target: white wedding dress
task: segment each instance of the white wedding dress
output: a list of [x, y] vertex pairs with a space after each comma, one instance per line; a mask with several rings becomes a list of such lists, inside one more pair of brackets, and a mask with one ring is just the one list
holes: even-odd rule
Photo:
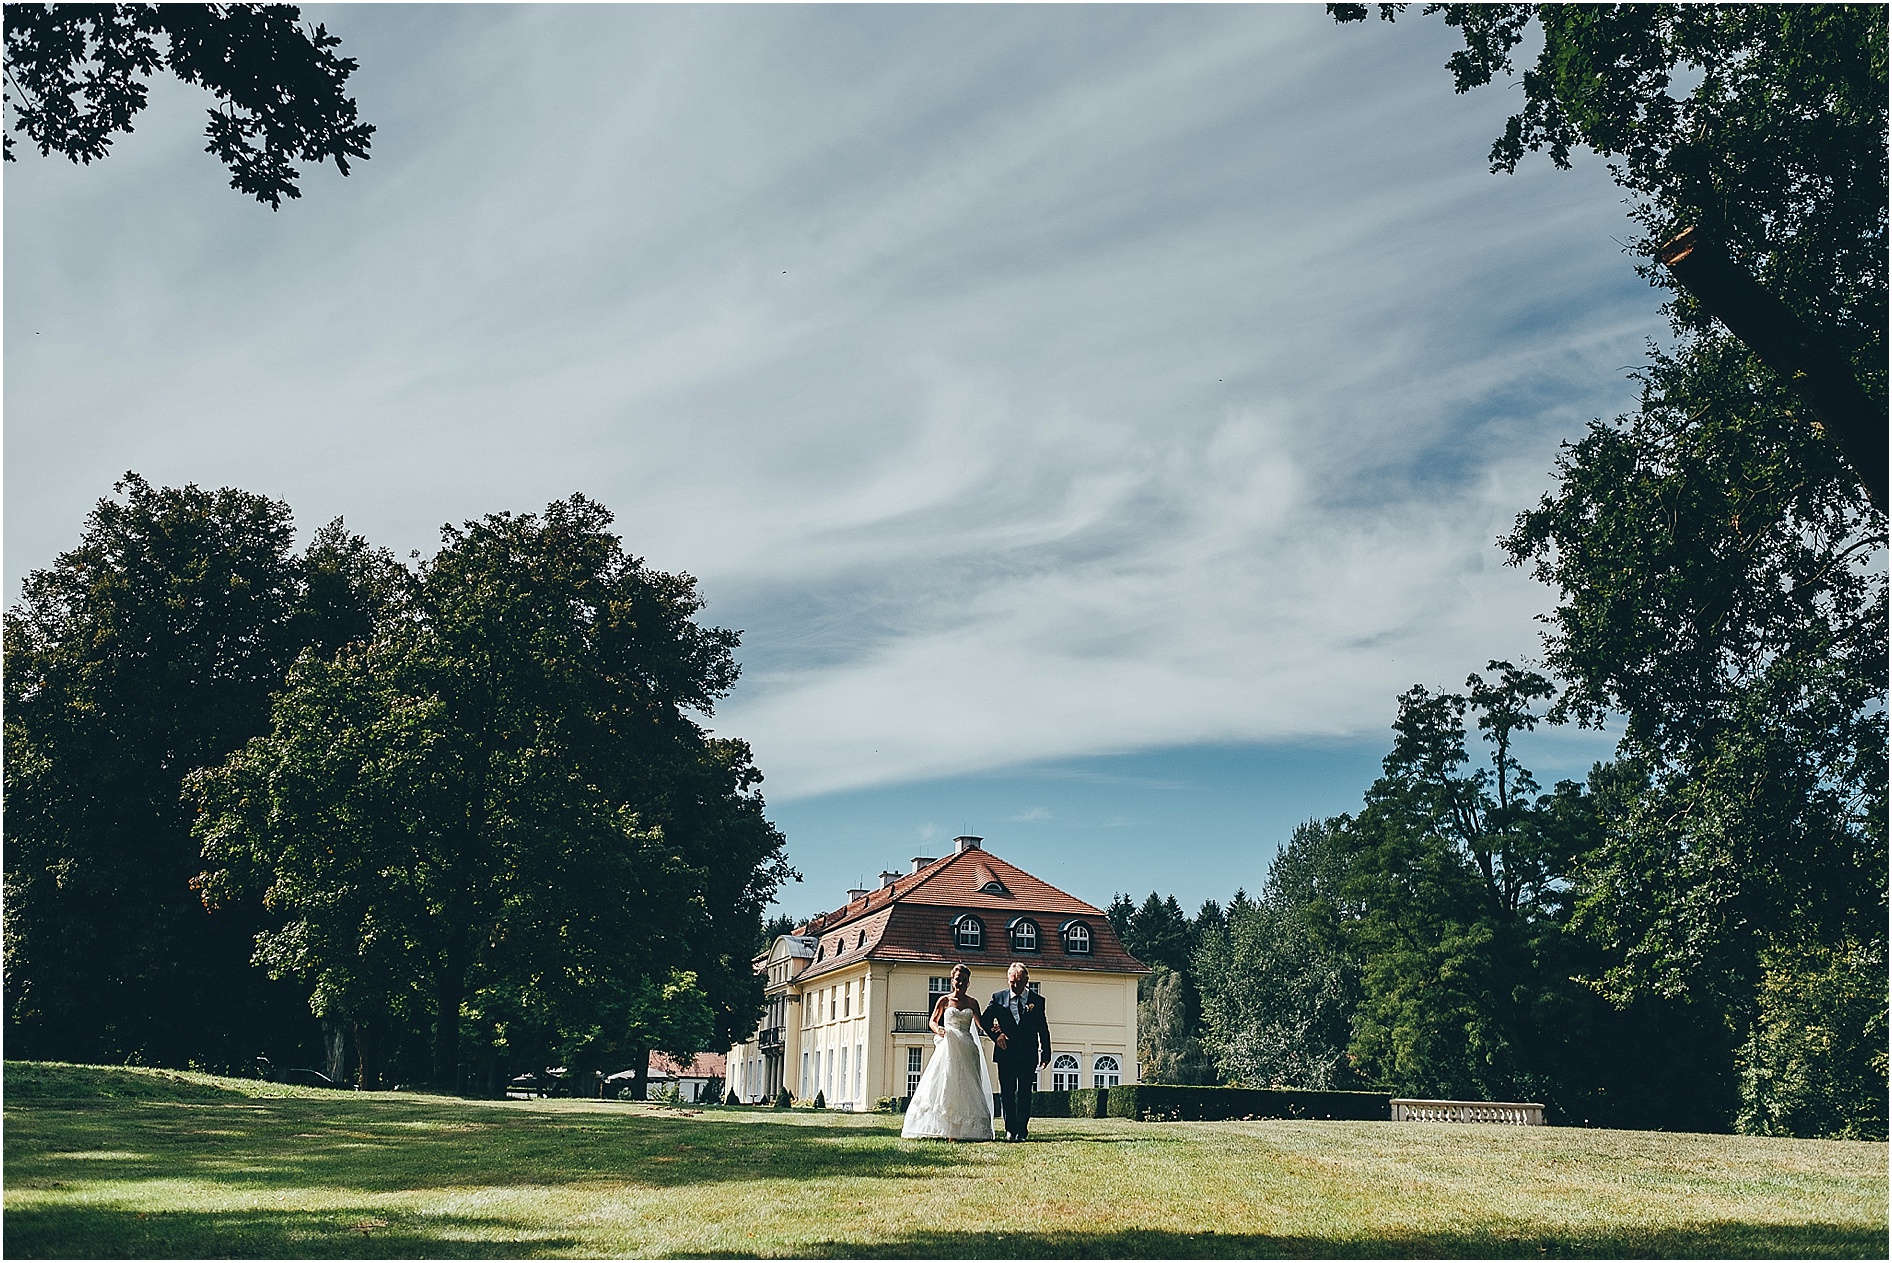
[[934, 1056], [925, 1069], [908, 1106], [902, 1130], [903, 1137], [993, 1141], [993, 1091], [986, 1052], [973, 1009], [948, 1008], [943, 1022], [948, 1034], [936, 1037]]

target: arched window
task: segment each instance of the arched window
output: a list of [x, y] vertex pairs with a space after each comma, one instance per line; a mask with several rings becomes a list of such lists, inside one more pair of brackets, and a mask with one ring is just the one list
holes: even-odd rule
[[1068, 1091], [1076, 1089], [1079, 1085], [1079, 1062], [1076, 1056], [1068, 1053], [1055, 1055], [1052, 1064], [1052, 1091]]
[[864, 929], [858, 933], [856, 947], [857, 949], [864, 946], [866, 937]]
[[1066, 953], [1073, 955], [1088, 955], [1092, 953], [1093, 936], [1089, 926], [1081, 921], [1069, 921], [1061, 928]]
[[1012, 951], [1022, 953], [1035, 953], [1039, 951], [1040, 935], [1039, 928], [1035, 922], [1027, 918], [1019, 918], [1010, 924], [1010, 946]]
[[818, 962], [825, 959], [825, 952], [826, 950], [825, 945], [818, 947], [816, 959]]
[[1118, 1086], [1120, 1082], [1120, 1066], [1116, 1057], [1108, 1055], [1098, 1055], [1093, 1057], [1093, 1087], [1098, 1088], [1106, 1088]]
[[982, 893], [1001, 896], [1009, 895], [1010, 893], [998, 880], [994, 879], [985, 883], [979, 888]]
[[962, 914], [955, 922], [955, 943], [960, 950], [981, 951], [984, 945], [984, 926], [980, 919], [970, 914]]

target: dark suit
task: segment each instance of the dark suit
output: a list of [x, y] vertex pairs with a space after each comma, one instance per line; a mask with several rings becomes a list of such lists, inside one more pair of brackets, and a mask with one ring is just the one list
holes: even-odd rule
[[1007, 1135], [1023, 1139], [1027, 1136], [1038, 1067], [1052, 1058], [1044, 999], [1027, 988], [1019, 998], [1014, 1012], [1013, 994], [1009, 988], [996, 992], [982, 1017], [987, 1030], [1005, 1034], [1007, 1046], [996, 1049], [1001, 1104]]

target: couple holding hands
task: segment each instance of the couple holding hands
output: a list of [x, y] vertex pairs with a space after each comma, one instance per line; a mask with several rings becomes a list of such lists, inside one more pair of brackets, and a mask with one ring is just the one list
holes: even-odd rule
[[971, 971], [963, 964], [953, 966], [950, 992], [936, 1002], [929, 1024], [936, 1036], [935, 1052], [909, 1102], [902, 1131], [904, 1137], [968, 1140], [994, 1140], [991, 1106], [993, 1091], [981, 1035], [992, 1036], [1000, 1079], [999, 1092], [1007, 1141], [1026, 1141], [1037, 1071], [1052, 1058], [1043, 998], [1029, 990], [1027, 967], [1013, 962], [1008, 973], [1008, 989], [995, 993], [983, 1012], [967, 991]]

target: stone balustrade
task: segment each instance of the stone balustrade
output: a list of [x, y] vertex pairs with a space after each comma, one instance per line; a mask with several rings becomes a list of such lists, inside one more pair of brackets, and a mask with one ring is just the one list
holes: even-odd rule
[[1436, 1100], [1395, 1098], [1391, 1102], [1392, 1122], [1413, 1121], [1487, 1123], [1527, 1126], [1544, 1126], [1542, 1103]]

